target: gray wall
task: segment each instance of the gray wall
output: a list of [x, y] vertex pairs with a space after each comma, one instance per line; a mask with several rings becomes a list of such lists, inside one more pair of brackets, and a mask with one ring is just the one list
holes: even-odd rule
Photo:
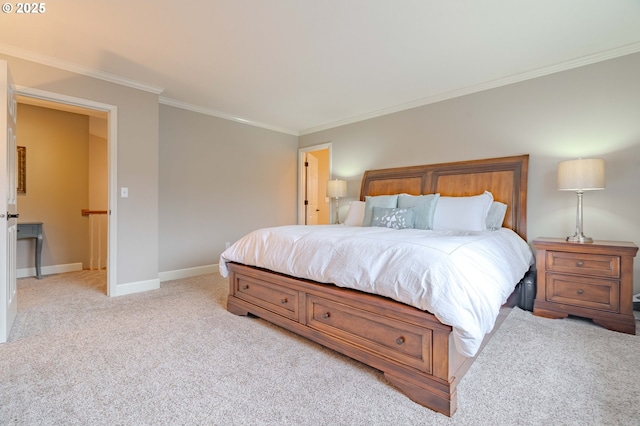
[[160, 271], [164, 272], [207, 265], [217, 264], [226, 241], [233, 242], [256, 228], [296, 223], [297, 137], [160, 104], [160, 172], [159, 176], [160, 218], [159, 226], [160, 246]]
[[158, 122], [159, 112], [158, 95], [24, 60], [0, 54], [0, 59], [7, 60], [16, 85], [118, 106], [117, 187], [125, 186], [129, 188], [129, 199], [118, 199], [117, 243], [118, 247], [116, 284], [135, 283], [158, 279]]
[[[640, 53], [615, 59], [527, 81], [315, 133], [300, 137], [299, 147], [307, 147], [328, 142], [332, 143], [334, 177], [348, 179], [350, 199], [358, 199], [362, 174], [367, 169], [434, 163], [525, 154], [530, 154], [528, 201], [528, 237], [530, 241], [539, 236], [562, 237], [573, 234], [575, 225], [576, 197], [574, 193], [556, 191], [557, 162], [568, 159], [596, 157], [605, 159], [607, 190], [587, 192], [584, 197], [584, 232], [595, 239], [631, 241], [640, 244], [640, 118]], [[640, 292], [640, 258], [635, 258], [634, 293]]]

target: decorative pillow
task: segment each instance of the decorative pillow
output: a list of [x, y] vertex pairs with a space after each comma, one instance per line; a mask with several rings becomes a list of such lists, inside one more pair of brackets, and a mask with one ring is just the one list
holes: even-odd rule
[[366, 203], [362, 201], [352, 201], [350, 203], [348, 212], [346, 217], [343, 223], [348, 226], [362, 226], [363, 221], [364, 217], [365, 207]]
[[365, 196], [365, 212], [362, 224], [362, 226], [371, 226], [371, 220], [373, 211], [373, 207], [393, 208], [397, 208], [397, 203], [398, 195], [383, 195], [379, 196]]
[[407, 194], [400, 194], [398, 197], [398, 208], [413, 208], [415, 213], [415, 219], [414, 228], [428, 230], [433, 229], [433, 220], [440, 193], [435, 194], [421, 195], [416, 196]]
[[476, 196], [460, 197], [440, 197], [437, 204], [434, 219], [434, 224], [433, 229], [438, 230], [465, 231], [482, 231], [486, 229], [486, 221], [487, 215], [493, 201], [493, 197], [490, 192], [486, 191], [484, 193]]
[[371, 226], [376, 227], [383, 227], [397, 229], [413, 228], [415, 214], [413, 208], [385, 208], [376, 206], [371, 210], [373, 211], [372, 215]]
[[506, 204], [500, 202], [494, 201], [491, 206], [487, 215], [486, 222], [486, 229], [491, 230], [496, 230], [501, 228], [504, 221], [505, 216], [507, 208]]

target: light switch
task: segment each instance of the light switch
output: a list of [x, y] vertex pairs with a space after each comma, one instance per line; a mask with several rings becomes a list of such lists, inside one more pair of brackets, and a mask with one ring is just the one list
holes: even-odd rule
[[127, 198], [128, 196], [128, 188], [126, 187], [121, 187], [121, 197], [123, 198]]

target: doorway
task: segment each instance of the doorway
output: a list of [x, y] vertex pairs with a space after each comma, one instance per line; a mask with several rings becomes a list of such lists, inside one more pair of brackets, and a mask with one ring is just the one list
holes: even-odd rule
[[326, 195], [326, 190], [327, 182], [331, 177], [331, 143], [330, 143], [299, 149], [299, 182], [298, 186], [299, 190], [298, 201], [298, 224], [329, 224], [331, 215], [331, 204]]
[[[81, 122], [78, 132], [85, 133], [77, 143], [86, 143], [78, 148], [79, 153], [75, 153], [72, 145], [56, 143], [55, 138], [48, 138], [54, 146], [43, 147], [42, 142], [18, 133], [18, 145], [26, 145], [26, 156], [27, 184], [30, 175], [40, 181], [41, 188], [31, 187], [33, 197], [29, 200], [30, 188], [28, 184], [22, 198], [18, 197], [18, 210], [24, 210], [27, 215], [20, 217], [20, 221], [37, 219], [38, 215], [47, 215], [37, 206], [45, 204], [49, 206], [73, 203], [73, 208], [60, 209], [68, 218], [48, 212], [49, 229], [44, 222], [42, 226], [45, 236], [49, 230], [50, 244], [45, 244], [45, 250], [63, 250], [63, 253], [56, 253], [57, 259], [49, 255], [51, 266], [41, 268], [45, 273], [54, 273], [82, 269], [107, 269], [107, 295], [115, 295], [116, 281], [115, 267], [116, 251], [115, 238], [116, 232], [115, 198], [112, 193], [115, 187], [116, 107], [95, 102], [31, 89], [21, 88], [18, 95], [19, 108], [31, 112], [31, 119], [37, 120], [41, 117], [54, 117], [69, 118], [71, 123]], [[58, 181], [57, 192], [46, 190], [53, 187], [52, 182], [47, 182], [48, 176], [38, 175], [38, 166], [52, 171], [51, 166], [43, 167], [42, 161], [49, 161], [42, 155], [45, 150], [56, 155], [51, 155], [53, 161], [57, 158], [62, 167], [72, 168], [79, 164], [78, 170], [62, 174], [62, 179], [72, 179], [75, 172], [80, 180], [87, 180], [79, 185], [67, 180], [68, 186], [85, 193], [79, 196], [61, 189]], [[61, 258], [81, 259], [79, 264], [60, 262]], [[85, 237], [72, 238], [74, 230]], [[47, 125], [46, 119], [40, 124], [35, 121], [34, 127]], [[40, 152], [29, 149], [29, 143], [35, 148], [39, 146]], [[65, 124], [57, 123], [59, 129]], [[18, 126], [22, 123], [19, 115]], [[43, 197], [48, 199], [36, 200]]]

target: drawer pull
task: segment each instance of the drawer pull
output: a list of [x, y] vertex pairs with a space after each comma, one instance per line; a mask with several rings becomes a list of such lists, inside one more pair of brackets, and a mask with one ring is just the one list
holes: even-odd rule
[[401, 345], [405, 342], [405, 338], [401, 336], [396, 339], [396, 343], [399, 345]]
[[244, 285], [243, 284], [242, 289], [245, 290], [249, 289], [249, 285]]
[[330, 312], [325, 312], [324, 314], [323, 312], [322, 318], [327, 319], [331, 316]]
[[287, 298], [283, 298], [281, 301], [282, 304], [284, 304], [288, 303], [288, 299]]
[[582, 295], [584, 293], [583, 289], [578, 289], [577, 292], [578, 295]]
[[582, 267], [584, 264], [584, 262], [582, 261], [578, 261], [576, 264], [577, 267]]

